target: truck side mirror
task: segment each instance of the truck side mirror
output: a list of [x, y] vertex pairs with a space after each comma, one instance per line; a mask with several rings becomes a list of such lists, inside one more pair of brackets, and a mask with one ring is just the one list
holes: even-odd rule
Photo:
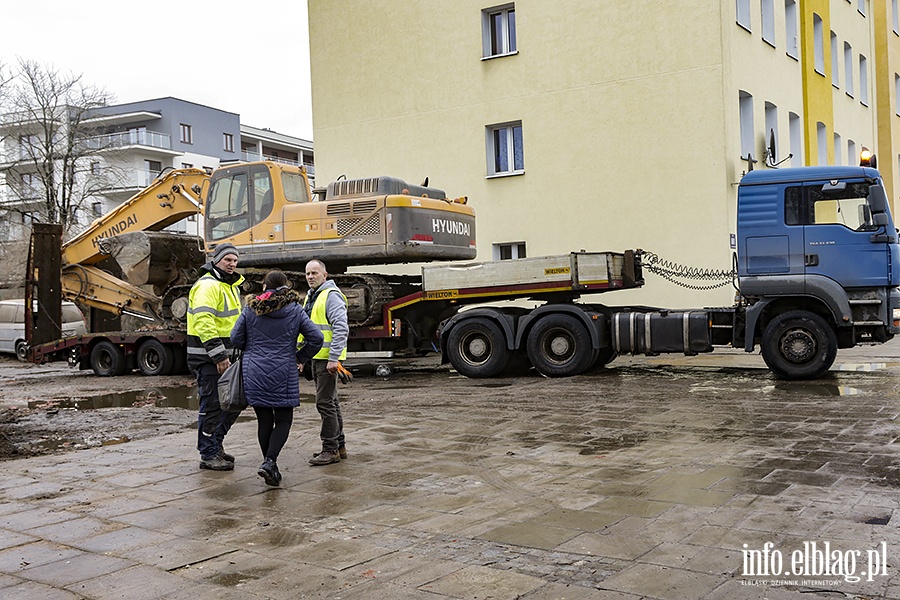
[[869, 186], [869, 190], [868, 203], [873, 213], [878, 214], [887, 212], [888, 203], [886, 194], [883, 186], [879, 184]]

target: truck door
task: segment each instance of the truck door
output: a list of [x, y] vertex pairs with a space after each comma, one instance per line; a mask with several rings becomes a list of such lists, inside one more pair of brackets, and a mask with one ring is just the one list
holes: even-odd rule
[[281, 213], [282, 202], [276, 202], [276, 192], [269, 169], [265, 165], [255, 164], [250, 167], [251, 195], [251, 237], [252, 255], [255, 260], [276, 259], [278, 254], [283, 250], [284, 234]]
[[865, 182], [832, 182], [805, 186], [803, 192], [805, 198], [804, 231], [806, 275], [819, 275], [833, 279], [846, 289], [890, 285], [889, 244], [882, 242], [872, 242], [872, 235], [879, 228], [874, 225], [868, 201], [869, 184]]

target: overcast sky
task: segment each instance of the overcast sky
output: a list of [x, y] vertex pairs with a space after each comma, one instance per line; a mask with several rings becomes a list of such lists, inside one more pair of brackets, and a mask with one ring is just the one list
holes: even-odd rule
[[312, 140], [312, 123], [306, 0], [259, 2], [231, 0], [155, 0], [151, 2], [131, 2], [124, 0], [0, 0], [0, 62], [14, 67], [18, 56], [50, 65], [61, 71], [82, 75], [85, 83], [104, 88], [120, 103], [170, 96], [240, 114], [242, 124]]

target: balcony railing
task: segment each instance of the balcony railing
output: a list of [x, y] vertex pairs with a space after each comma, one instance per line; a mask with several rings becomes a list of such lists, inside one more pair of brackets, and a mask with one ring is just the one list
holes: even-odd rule
[[[295, 160], [277, 157], [263, 154], [262, 156], [258, 153], [245, 150], [241, 150], [241, 159], [246, 162], [269, 161], [296, 166], [300, 166], [301, 163]], [[314, 166], [310, 164], [303, 164], [307, 171], [310, 175], [314, 174]]]
[[94, 149], [101, 149], [118, 148], [137, 145], [157, 148], [171, 150], [171, 136], [165, 133], [142, 130], [104, 134], [91, 137], [88, 141], [88, 147]]
[[109, 181], [109, 185], [105, 187], [103, 191], [107, 193], [117, 191], [127, 191], [136, 189], [142, 189], [148, 187], [153, 180], [160, 174], [160, 171], [142, 169], [138, 169], [124, 174], [123, 176], [114, 181]]

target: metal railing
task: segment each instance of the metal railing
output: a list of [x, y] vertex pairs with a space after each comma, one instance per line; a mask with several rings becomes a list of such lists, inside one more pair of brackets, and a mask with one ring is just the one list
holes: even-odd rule
[[118, 148], [137, 145], [171, 150], [171, 136], [165, 133], [143, 130], [135, 130], [131, 131], [121, 132], [93, 136], [86, 141], [89, 148], [100, 150], [101, 149]]

